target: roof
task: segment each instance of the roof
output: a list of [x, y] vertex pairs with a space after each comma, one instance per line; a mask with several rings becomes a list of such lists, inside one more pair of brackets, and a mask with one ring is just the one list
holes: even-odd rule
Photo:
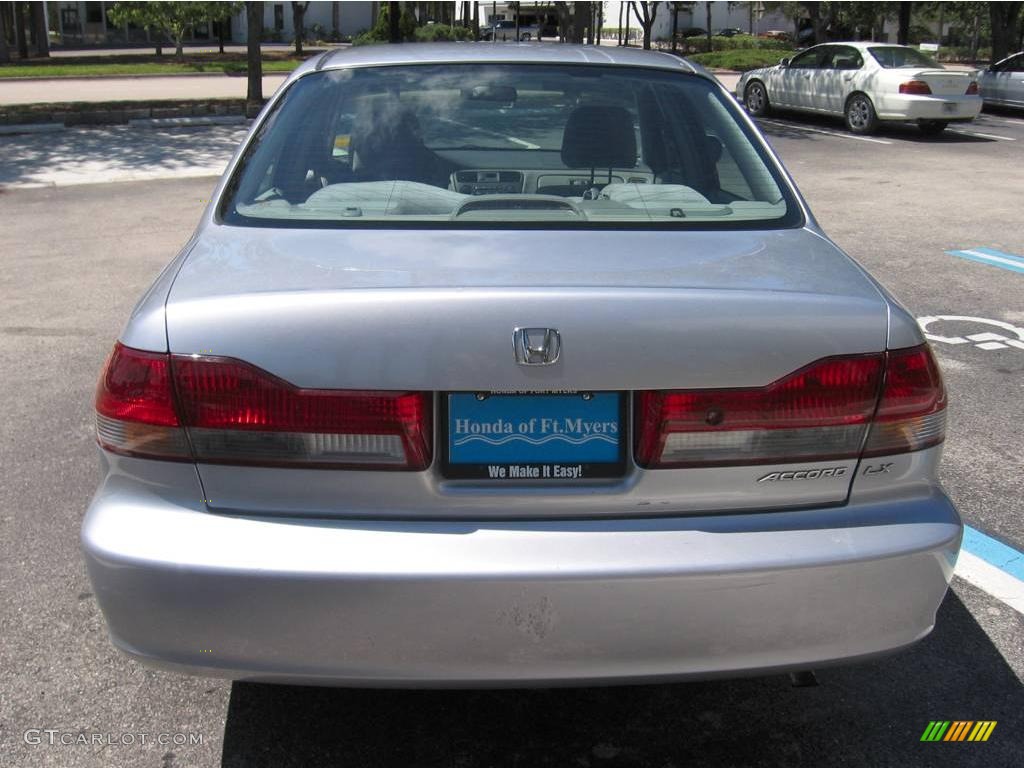
[[330, 51], [306, 61], [291, 76], [298, 77], [311, 71], [356, 67], [410, 64], [513, 63], [534, 64], [576, 64], [634, 66], [704, 74], [702, 69], [675, 55], [633, 48], [572, 45], [558, 43], [471, 42], [417, 43], [391, 45], [386, 44], [358, 46]]

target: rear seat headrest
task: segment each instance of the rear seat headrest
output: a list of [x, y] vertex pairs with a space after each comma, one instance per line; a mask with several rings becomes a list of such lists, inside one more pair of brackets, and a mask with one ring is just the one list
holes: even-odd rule
[[630, 112], [623, 107], [600, 105], [585, 105], [577, 107], [570, 113], [564, 129], [561, 152], [562, 163], [571, 168], [633, 168], [637, 163], [637, 149], [633, 118]]

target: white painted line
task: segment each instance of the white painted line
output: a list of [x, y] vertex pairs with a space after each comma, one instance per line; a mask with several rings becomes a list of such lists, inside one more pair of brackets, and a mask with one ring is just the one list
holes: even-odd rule
[[497, 132], [462, 123], [458, 121], [446, 118], [440, 118], [440, 120], [475, 132], [482, 133], [503, 139], [522, 146], [527, 149], [536, 150], [541, 148], [539, 145]]
[[968, 254], [980, 259], [1007, 265], [1018, 268], [1024, 266], [1020, 261], [994, 255], [971, 249], [962, 249], [960, 253]]
[[836, 137], [841, 138], [888, 145], [894, 142], [885, 140], [855, 135], [789, 123], [766, 119], [761, 118], [758, 122], [796, 130], [813, 132]]
[[1024, 582], [985, 561], [973, 554], [963, 549], [960, 552], [954, 574], [965, 580], [999, 600], [1005, 603], [1018, 612], [1024, 615]]
[[963, 135], [1000, 140], [1011, 141], [1016, 141], [1016, 139], [1014, 138], [997, 135], [959, 129], [948, 129], [950, 132]]

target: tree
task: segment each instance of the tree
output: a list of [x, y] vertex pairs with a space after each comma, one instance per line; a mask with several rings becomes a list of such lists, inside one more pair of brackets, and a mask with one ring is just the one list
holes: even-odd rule
[[1013, 40], [1016, 26], [1021, 12], [1022, 2], [989, 2], [992, 44], [992, 56], [991, 61], [995, 62], [1007, 57], [1010, 52], [1010, 45]]
[[648, 51], [651, 47], [651, 41], [652, 29], [655, 21], [659, 3], [657, 2], [630, 2], [630, 6], [632, 10], [643, 30], [643, 48]]
[[245, 6], [244, 2], [238, 2], [212, 2], [207, 4], [210, 9], [209, 20], [216, 24], [218, 37], [219, 49], [219, 53], [223, 54], [225, 41], [226, 29], [229, 19], [244, 10]]
[[49, 50], [48, 27], [45, 5], [43, 2], [31, 2], [31, 19], [34, 31], [36, 50], [37, 56], [47, 58], [50, 56]]
[[247, 38], [247, 113], [249, 105], [257, 108], [262, 105], [263, 98], [262, 91], [262, 73], [261, 42], [263, 27], [264, 3], [260, 2], [246, 2]]
[[291, 4], [292, 12], [294, 36], [295, 54], [299, 56], [303, 55], [304, 25], [304, 17], [310, 2], [297, 2], [292, 0]]
[[219, 17], [223, 10], [223, 3], [213, 2], [166, 2], [158, 0], [151, 2], [116, 2], [109, 11], [110, 21], [117, 26], [132, 24], [164, 35], [175, 47], [175, 54], [178, 59], [183, 59], [183, 43], [190, 30], [197, 24], [210, 21]]

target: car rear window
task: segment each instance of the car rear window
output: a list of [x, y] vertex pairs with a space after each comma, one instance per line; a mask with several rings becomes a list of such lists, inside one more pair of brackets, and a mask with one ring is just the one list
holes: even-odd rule
[[940, 65], [932, 59], [915, 49], [907, 47], [895, 46], [882, 46], [880, 47], [872, 47], [868, 49], [874, 59], [884, 68], [910, 68], [925, 67], [943, 69]]
[[636, 67], [478, 64], [367, 67], [313, 72], [293, 82], [248, 146], [224, 193], [220, 213], [226, 223], [268, 227], [432, 226], [437, 227], [638, 227], [757, 228], [800, 225], [803, 218], [788, 188], [735, 106], [715, 85], [698, 76]]

